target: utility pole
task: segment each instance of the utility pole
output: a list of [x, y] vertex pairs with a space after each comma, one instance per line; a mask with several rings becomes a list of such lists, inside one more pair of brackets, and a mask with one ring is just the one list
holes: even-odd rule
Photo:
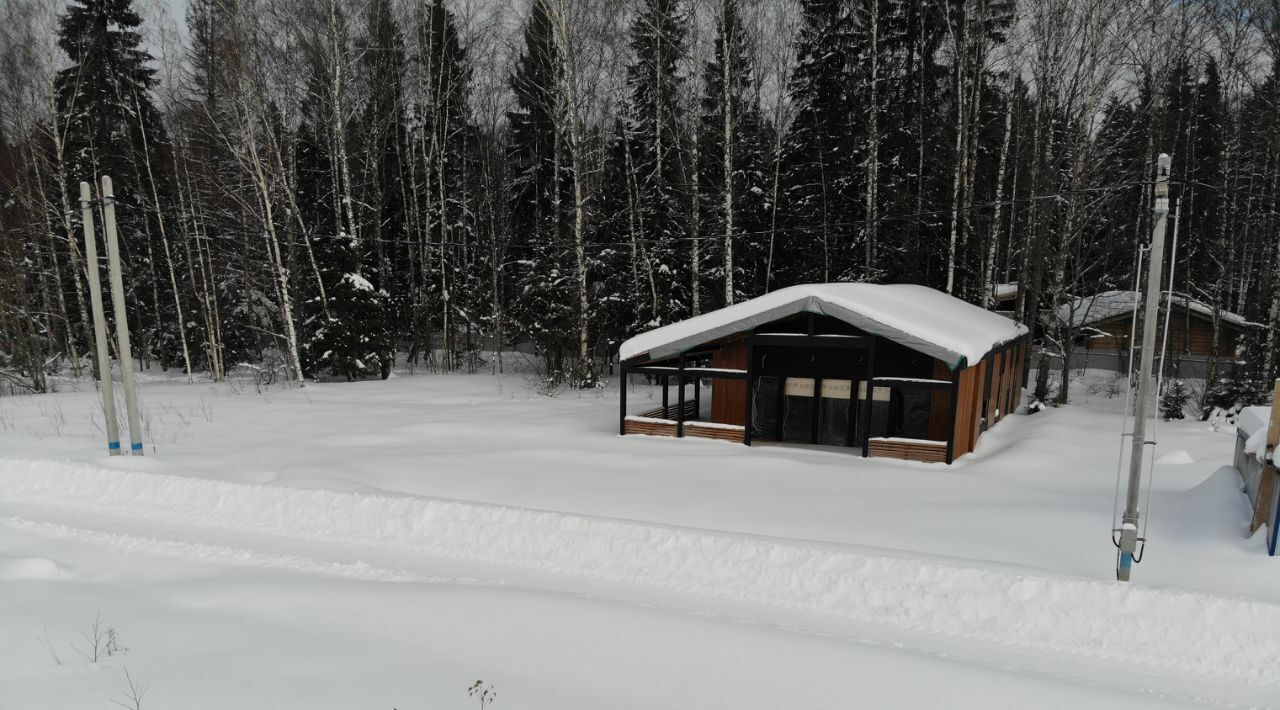
[[131, 444], [131, 454], [138, 456], [144, 455], [135, 383], [132, 368], [130, 337], [121, 271], [116, 225], [114, 196], [110, 176], [103, 176], [101, 180], [102, 188], [101, 193], [107, 242], [110, 280], [118, 341], [118, 354], [120, 358]]
[[1129, 581], [1131, 568], [1137, 554], [1139, 559], [1139, 500], [1146, 447], [1156, 442], [1146, 440], [1147, 430], [1148, 408], [1153, 398], [1151, 387], [1164, 254], [1166, 222], [1169, 210], [1169, 183], [1171, 160], [1169, 155], [1162, 153], [1158, 159], [1155, 183], [1154, 218], [1147, 285], [1144, 306], [1142, 347], [1135, 406], [1128, 484], [1125, 508], [1119, 532], [1119, 554], [1116, 571], [1117, 580]]
[[113, 456], [122, 454], [120, 446], [105, 320], [102, 300], [99, 268], [92, 210], [90, 185], [86, 182], [80, 182], [80, 201], [91, 304], [94, 324], [94, 335], [100, 383], [100, 395], [103, 402], [109, 454]]

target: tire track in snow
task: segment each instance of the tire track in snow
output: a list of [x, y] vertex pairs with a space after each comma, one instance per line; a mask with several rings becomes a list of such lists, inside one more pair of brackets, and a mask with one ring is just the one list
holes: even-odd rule
[[561, 579], [569, 588], [602, 584], [765, 611], [772, 619], [795, 619], [797, 627], [850, 624], [937, 641], [938, 649], [975, 646], [1039, 658], [1028, 665], [1047, 671], [1063, 660], [1077, 667], [1123, 666], [1126, 672], [1185, 681], [1196, 678], [1220, 687], [1241, 684], [1266, 692], [1280, 680], [1274, 659], [1280, 656], [1280, 605], [1186, 591], [986, 569], [787, 541], [584, 516], [425, 498], [354, 494], [141, 473], [46, 461], [0, 461], [0, 502], [218, 534], [361, 547], [419, 560], [434, 558], [504, 568]]
[[243, 548], [107, 532], [55, 523], [36, 521], [14, 517], [0, 517], [0, 523], [18, 530], [48, 538], [70, 540], [113, 549], [126, 554], [142, 554], [219, 565], [323, 575], [363, 581], [403, 583], [452, 584], [485, 584], [476, 578], [414, 574], [406, 570], [380, 566], [358, 561], [349, 563], [324, 560], [298, 555], [265, 552]]

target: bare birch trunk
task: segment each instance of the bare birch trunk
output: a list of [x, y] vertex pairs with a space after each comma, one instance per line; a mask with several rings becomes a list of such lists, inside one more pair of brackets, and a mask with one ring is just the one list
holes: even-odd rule
[[983, 265], [982, 280], [983, 304], [989, 309], [994, 309], [996, 304], [994, 291], [993, 276], [1000, 240], [1001, 222], [1008, 155], [1012, 136], [1013, 114], [1015, 100], [1010, 89], [1007, 97], [1002, 141], [996, 176], [995, 195], [992, 223], [986, 255]]
[[870, 38], [870, 67], [868, 125], [868, 152], [866, 174], [865, 210], [867, 222], [864, 232], [864, 273], [867, 278], [872, 278], [876, 267], [876, 256], [878, 236], [878, 170], [880, 141], [878, 117], [879, 108], [878, 97], [879, 65], [878, 61], [879, 45], [879, 0], [870, 0], [869, 26]]
[[724, 235], [725, 305], [732, 305], [735, 299], [733, 245], [734, 214], [733, 210], [734, 190], [733, 172], [734, 168], [733, 143], [734, 139], [734, 117], [733, 94], [731, 82], [731, 47], [729, 33], [728, 0], [720, 0], [720, 17], [722, 44], [722, 51], [723, 135], [723, 149]]

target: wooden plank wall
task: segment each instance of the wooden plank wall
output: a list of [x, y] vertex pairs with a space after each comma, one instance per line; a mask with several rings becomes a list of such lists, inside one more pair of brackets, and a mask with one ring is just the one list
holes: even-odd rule
[[690, 437], [714, 439], [728, 441], [736, 443], [744, 443], [744, 427], [732, 428], [704, 426], [696, 422], [686, 422], [684, 426], [684, 437]]
[[989, 365], [989, 361], [985, 359], [975, 366], [969, 367], [961, 371], [958, 392], [958, 403], [953, 431], [954, 441], [952, 452], [953, 460], [973, 450], [978, 436], [981, 415], [982, 397], [986, 369]]
[[[1186, 311], [1175, 312], [1169, 326], [1169, 351], [1171, 355], [1187, 353], [1202, 356], [1210, 356], [1213, 351], [1212, 322], [1194, 313], [1190, 318], [1189, 330]], [[1089, 338], [1089, 331], [1085, 331], [1085, 348], [1108, 351], [1128, 350], [1131, 323], [1130, 316], [1124, 315], [1088, 326], [1108, 334]], [[1219, 355], [1229, 357], [1235, 352], [1238, 332], [1235, 326], [1221, 323]], [[1141, 332], [1141, 317], [1137, 326]], [[1159, 322], [1163, 328], [1163, 319]]]
[[[951, 393], [949, 388], [932, 391], [930, 402], [930, 415], [928, 429], [928, 438], [943, 441], [949, 439], [953, 426], [951, 415]], [[933, 378], [941, 380], [950, 380], [952, 376], [945, 364], [940, 360], [935, 359]]]
[[926, 462], [946, 462], [946, 447], [945, 443], [912, 442], [879, 438], [872, 438], [869, 444], [869, 455], [875, 457], [885, 457]]
[[[745, 413], [748, 382], [744, 380], [726, 380], [712, 379], [711, 384], [712, 388], [710, 421], [719, 423], [745, 426]], [[713, 354], [712, 368], [738, 369], [747, 370], [748, 348], [746, 338], [724, 344]]]
[[629, 418], [624, 421], [624, 431], [626, 435], [636, 434], [640, 434], [675, 437], [676, 433], [676, 422], [639, 421]]
[[1003, 396], [1009, 376], [1008, 367], [1012, 360], [1012, 350], [1007, 350], [996, 354], [991, 359], [991, 387], [985, 407], [985, 411], [987, 415], [987, 428], [993, 426], [1003, 417], [1006, 412], [1003, 404], [1004, 400]]

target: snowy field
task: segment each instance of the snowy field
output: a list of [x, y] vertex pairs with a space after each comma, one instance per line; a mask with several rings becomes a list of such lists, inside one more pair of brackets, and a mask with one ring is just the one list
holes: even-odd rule
[[[1262, 535], [1247, 537], [1248, 507], [1230, 463], [1235, 433], [1191, 421], [1163, 424], [1150, 506], [1150, 545], [1129, 586], [1112, 582], [1115, 559], [1109, 539], [1123, 397], [1107, 397], [1103, 380], [1079, 384], [1072, 406], [1006, 419], [953, 467], [857, 457], [834, 449], [617, 436], [616, 390], [541, 397], [523, 376], [418, 375], [376, 382], [258, 391], [250, 384], [186, 384], [150, 377], [142, 388], [148, 452], [145, 458], [106, 458], [97, 396], [89, 383], [61, 382], [59, 394], [0, 401], [0, 708], [133, 707], [124, 671], [147, 688], [142, 708], [436, 709], [479, 705], [466, 691], [479, 678], [497, 690], [496, 708], [1280, 707], [1280, 562], [1266, 558]], [[98, 613], [126, 650], [94, 660], [85, 637]], [[639, 386], [628, 397], [634, 410], [657, 393]]]

